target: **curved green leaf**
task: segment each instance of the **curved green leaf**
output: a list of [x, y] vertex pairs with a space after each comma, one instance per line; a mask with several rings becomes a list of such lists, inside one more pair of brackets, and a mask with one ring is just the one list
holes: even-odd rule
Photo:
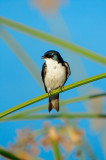
[[91, 118], [89, 119], [94, 118], [92, 119], [97, 118], [106, 118], [106, 114], [101, 114], [97, 113], [99, 114], [95, 113], [97, 114], [89, 113], [73, 114], [74, 113], [69, 114], [65, 113], [63, 114], [40, 114], [28, 115], [24, 117], [19, 118], [17, 117], [18, 118], [7, 120], [9, 121], [13, 121], [28, 120], [37, 120], [41, 119], [39, 120], [44, 119], [49, 119], [49, 120], [54, 118], [58, 118], [56, 119], [60, 118], [75, 119], [87, 119]]
[[[34, 103], [42, 100], [46, 98], [51, 96], [52, 95], [54, 95], [60, 93], [61, 93], [61, 89], [57, 89], [53, 91], [52, 91], [51, 95], [50, 96], [47, 92], [46, 94], [40, 96], [27, 101], [14, 107], [7, 110], [1, 113], [0, 114], [0, 118], [1, 118], [7, 115], [20, 109], [25, 107], [26, 106], [27, 106]], [[62, 87], [63, 92], [69, 90], [73, 88], [75, 88], [82, 85], [95, 81], [101, 79], [106, 78], [106, 73], [102, 73], [104, 74], [101, 74], [88, 78], [74, 83], [66, 86], [64, 87]]]
[[47, 42], [55, 44], [55, 45], [63, 47], [71, 51], [77, 52], [76, 53], [86, 57], [86, 58], [90, 58], [90, 59], [98, 62], [104, 65], [106, 65], [106, 57], [103, 56], [98, 54], [98, 53], [92, 51], [80, 46], [60, 38], [53, 36], [49, 34], [33, 28], [22, 24], [18, 22], [10, 20], [6, 18], [2, 17], [0, 17], [0, 22], [1, 24], [9, 27], [22, 32], [26, 34], [29, 34], [31, 36], [36, 37], [43, 40], [47, 41]]
[[[29, 109], [22, 111], [19, 112], [15, 114], [11, 115], [10, 115], [7, 117], [2, 118], [2, 121], [12, 120], [13, 118], [13, 120], [18, 118], [22, 118], [21, 117], [29, 115], [40, 111], [44, 110], [48, 108], [48, 107], [47, 103], [46, 105], [43, 105]], [[81, 96], [74, 98], [68, 99], [61, 101], [60, 102], [60, 106], [66, 105], [69, 104], [78, 102], [83, 101], [90, 99], [96, 98], [104, 96], [106, 96], [106, 93], [101, 93], [99, 94], [91, 95]]]
[[23, 160], [19, 158], [12, 153], [0, 147], [0, 155], [2, 155], [4, 157], [8, 158], [12, 160]]

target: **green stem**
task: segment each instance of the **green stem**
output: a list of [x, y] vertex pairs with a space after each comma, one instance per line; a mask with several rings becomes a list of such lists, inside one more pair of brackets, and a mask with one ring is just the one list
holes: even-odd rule
[[69, 99], [62, 101], [60, 101], [60, 105], [63, 105], [61, 106], [68, 104], [74, 103], [87, 100], [90, 99], [96, 98], [99, 97], [106, 96], [106, 93], [99, 93], [101, 94], [97, 94], [93, 95], [95, 94], [91, 95], [81, 96], [74, 98]]
[[[7, 117], [1, 118], [3, 122], [4, 121], [11, 120], [17, 118], [22, 118], [20, 117], [28, 115], [34, 113], [35, 113], [39, 111], [41, 111], [47, 109], [47, 106], [49, 105], [43, 105], [41, 106], [35, 107], [33, 108], [18, 112], [18, 113], [11, 115], [10, 115]], [[74, 98], [69, 99], [61, 101], [60, 102], [60, 106], [66, 105], [69, 104], [78, 102], [83, 101], [90, 99], [96, 98], [104, 96], [106, 96], [106, 93], [101, 93], [99, 94], [91, 95], [81, 96]]]
[[38, 30], [31, 27], [27, 26], [15, 21], [13, 21], [3, 17], [0, 17], [0, 22], [1, 24], [9, 27], [22, 32], [26, 34], [29, 34], [31, 36], [36, 37], [43, 40], [47, 41], [47, 42], [55, 44], [55, 45], [63, 47], [71, 51], [77, 52], [76, 53], [84, 56], [91, 59], [96, 61], [102, 64], [106, 65], [106, 58], [104, 56], [100, 55], [99, 54], [84, 48], [80, 46], [60, 38], [56, 37], [44, 32]]
[[59, 148], [58, 144], [56, 140], [52, 140], [52, 145], [54, 150], [55, 158], [57, 160], [61, 160], [61, 157]]
[[56, 114], [52, 115], [48, 114], [41, 114], [29, 115], [24, 117], [18, 118], [18, 117], [14, 119], [10, 119], [7, 121], [15, 121], [19, 120], [17, 121], [22, 120], [32, 120], [45, 119], [49, 119], [49, 120], [53, 118], [61, 118], [76, 119], [80, 119], [84, 118], [82, 119], [94, 118], [92, 119], [97, 118], [106, 118], [106, 114], [98, 114], [100, 113], [96, 114], [89, 114], [91, 113], [87, 114], [86, 113], [82, 114], [69, 114], [65, 113], [67, 114], [63, 113], [65, 114]]
[[12, 153], [8, 151], [7, 151], [4, 149], [0, 147], [0, 155], [2, 155], [4, 157], [8, 158], [12, 160], [22, 160], [16, 156]]
[[[7, 110], [1, 113], [0, 114], [0, 118], [5, 116], [20, 109], [25, 107], [29, 105], [42, 100], [48, 97], [50, 97], [50, 95], [49, 96], [47, 92], [46, 94], [40, 96], [27, 101], [14, 107]], [[73, 88], [75, 88], [82, 85], [95, 81], [101, 79], [106, 78], [106, 73], [102, 73], [104, 74], [101, 74], [88, 78], [74, 83], [66, 86], [62, 88], [63, 92], [69, 90]], [[53, 91], [52, 92], [51, 94], [54, 95], [60, 93], [61, 93], [61, 89], [57, 89]]]

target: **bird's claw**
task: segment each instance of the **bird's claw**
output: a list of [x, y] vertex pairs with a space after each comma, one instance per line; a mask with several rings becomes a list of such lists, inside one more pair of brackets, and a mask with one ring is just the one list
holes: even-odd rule
[[65, 91], [63, 90], [63, 86], [58, 87], [60, 88], [61, 92]]
[[51, 89], [48, 93], [49, 96], [52, 96], [52, 91]]

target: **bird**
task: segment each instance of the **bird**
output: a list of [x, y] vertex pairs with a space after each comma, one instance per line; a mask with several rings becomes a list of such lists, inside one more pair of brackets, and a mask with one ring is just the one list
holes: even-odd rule
[[[69, 65], [66, 61], [64, 61], [59, 52], [54, 50], [49, 50], [51, 51], [47, 51], [42, 57], [45, 61], [44, 65], [43, 63], [41, 74], [45, 89], [46, 93], [50, 93], [54, 90], [59, 88], [63, 89], [62, 88], [67, 80], [71, 73]], [[49, 112], [54, 108], [58, 113], [59, 111], [59, 94], [57, 94], [52, 96], [52, 94], [49, 98], [49, 103], [48, 110]]]

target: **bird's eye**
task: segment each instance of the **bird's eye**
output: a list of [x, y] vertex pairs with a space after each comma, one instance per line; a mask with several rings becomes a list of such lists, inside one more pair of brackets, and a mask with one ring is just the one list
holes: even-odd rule
[[46, 57], [51, 58], [52, 58], [52, 55], [49, 55]]

